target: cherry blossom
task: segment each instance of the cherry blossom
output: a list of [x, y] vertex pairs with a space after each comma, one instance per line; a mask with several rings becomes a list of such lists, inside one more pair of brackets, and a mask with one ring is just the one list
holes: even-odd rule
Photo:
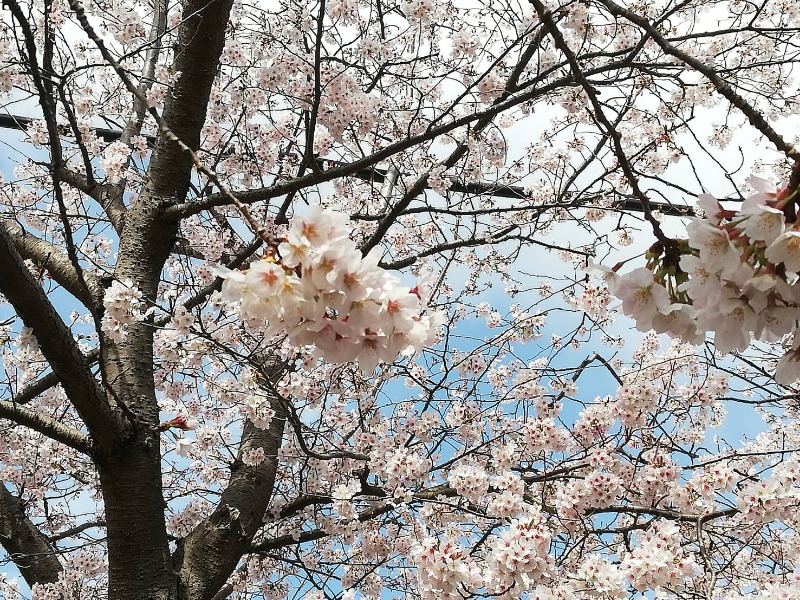
[[622, 560], [623, 571], [634, 587], [641, 591], [649, 589], [679, 589], [683, 586], [685, 579], [693, 576], [697, 567], [693, 559], [684, 557], [679, 544], [679, 534], [677, 525], [662, 521], [653, 524], [652, 530], [643, 535], [631, 552], [627, 553]]
[[171, 428], [175, 428], [187, 431], [197, 429], [199, 425], [198, 421], [195, 419], [190, 419], [182, 415], [180, 415], [170, 420], [163, 422], [159, 425], [159, 429], [164, 430]]
[[[699, 343], [704, 332], [713, 332], [717, 350], [724, 354], [749, 348], [754, 338], [772, 342], [793, 332], [797, 319], [798, 299], [793, 287], [800, 271], [800, 235], [795, 229], [795, 217], [787, 221], [787, 205], [794, 203], [794, 195], [785, 190], [768, 191], [769, 183], [752, 176], [749, 181], [758, 191], [742, 203], [738, 211], [725, 209], [708, 195], [701, 196], [699, 202], [706, 217], [693, 219], [687, 227], [688, 240], [656, 244], [649, 252], [648, 266], [638, 268], [620, 277], [612, 291], [623, 300], [622, 310], [635, 319], [639, 328], [666, 332], [692, 343]], [[790, 350], [778, 364], [775, 380], [787, 385], [796, 379], [796, 369], [792, 369], [794, 350]]]
[[425, 538], [412, 552], [412, 557], [418, 567], [417, 572], [419, 580], [420, 592], [423, 598], [443, 598], [447, 600], [455, 600], [481, 587], [482, 581], [481, 573], [475, 562], [469, 559], [467, 550], [456, 543], [448, 540], [440, 544], [435, 538]]
[[127, 325], [134, 323], [141, 313], [142, 301], [142, 295], [131, 280], [114, 281], [106, 291], [103, 299], [103, 303], [106, 312], [103, 318], [103, 332], [115, 341], [122, 341], [126, 334]]
[[277, 247], [277, 257], [270, 256], [254, 263], [246, 271], [234, 272], [221, 268], [217, 272], [225, 281], [221, 294], [227, 301], [239, 303], [241, 318], [266, 320], [271, 333], [285, 331], [291, 341], [298, 345], [314, 345], [319, 355], [327, 361], [337, 363], [355, 360], [366, 370], [371, 370], [380, 362], [391, 362], [400, 354], [419, 351], [434, 338], [433, 328], [440, 322], [435, 313], [427, 312], [416, 289], [403, 287], [398, 279], [378, 266], [379, 256], [375, 249], [363, 258], [350, 238], [346, 215], [314, 209], [294, 220], [285, 237]]

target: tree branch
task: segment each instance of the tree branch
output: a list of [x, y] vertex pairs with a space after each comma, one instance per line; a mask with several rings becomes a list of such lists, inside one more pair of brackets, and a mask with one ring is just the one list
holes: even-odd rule
[[746, 116], [750, 123], [778, 149], [794, 162], [790, 189], [796, 188], [800, 183], [800, 153], [794, 145], [787, 141], [767, 122], [762, 113], [755, 108], [741, 96], [725, 81], [721, 78], [713, 68], [670, 44], [647, 19], [615, 3], [611, 0], [599, 0], [609, 11], [612, 15], [625, 18], [647, 32], [661, 49], [667, 54], [677, 58], [702, 74], [714, 85], [715, 89]]
[[668, 239], [661, 229], [660, 223], [652, 213], [648, 198], [644, 192], [639, 186], [638, 177], [634, 172], [623, 147], [621, 134], [606, 116], [595, 89], [588, 81], [576, 57], [565, 40], [553, 18], [552, 11], [544, 6], [540, 0], [530, 0], [536, 11], [540, 20], [552, 38], [556, 47], [566, 57], [574, 77], [580, 84], [589, 99], [593, 109], [592, 114], [597, 123], [612, 140], [614, 153], [634, 194], [641, 202], [645, 219], [650, 223], [654, 234], [660, 241], [667, 243]]
[[[513, 97], [492, 106], [485, 110], [461, 117], [417, 135], [393, 143], [363, 158], [320, 173], [313, 173], [267, 187], [237, 192], [236, 196], [244, 205], [267, 200], [295, 192], [304, 188], [344, 177], [353, 176], [363, 169], [369, 168], [398, 153], [438, 137], [483, 118], [492, 118], [509, 109], [568, 86], [575, 85], [570, 75]], [[164, 211], [165, 218], [177, 220], [199, 213], [211, 207], [228, 205], [232, 203], [226, 194], [214, 194], [205, 199], [182, 203], [168, 208]], [[608, 70], [609, 66], [598, 67], [598, 71]]]
[[15, 221], [4, 219], [0, 223], [0, 227], [5, 227], [9, 237], [19, 254], [22, 258], [31, 260], [42, 270], [46, 269], [55, 281], [88, 308], [95, 309], [102, 305], [104, 289], [98, 278], [92, 273], [84, 272], [82, 276], [85, 286], [68, 257], [56, 246], [29, 233]]
[[[272, 495], [277, 469], [278, 451], [282, 442], [286, 420], [285, 416], [277, 410], [267, 430], [258, 429], [250, 420], [245, 422], [236, 462], [233, 467], [230, 481], [212, 515], [199, 524], [184, 541], [173, 558], [181, 580], [190, 598], [204, 599], [211, 598], [223, 585], [243, 555], [249, 551], [254, 536], [262, 526], [265, 512]], [[271, 381], [264, 386], [271, 398], [271, 406], [276, 410], [279, 406], [278, 400], [270, 388], [281, 374], [284, 364], [271, 357], [262, 369]], [[267, 459], [257, 465], [245, 465], [242, 461], [243, 453], [262, 447]]]
[[91, 182], [83, 175], [63, 167], [59, 172], [60, 180], [81, 191], [96, 201], [102, 208], [117, 233], [121, 232], [127, 210], [122, 200], [122, 190], [116, 190], [112, 185]]
[[55, 419], [40, 412], [23, 407], [7, 401], [0, 401], [0, 417], [34, 430], [50, 438], [76, 450], [86, 455], [90, 455], [92, 451], [92, 444], [90, 439], [79, 431], [62, 424]]
[[[57, 375], [51, 371], [38, 379], [30, 383], [16, 394], [12, 396], [11, 401], [15, 404], [20, 405], [27, 404], [44, 392], [61, 383]], [[85, 359], [88, 365], [96, 363], [99, 357], [99, 350], [96, 348], [85, 355]]]
[[86, 522], [53, 535], [49, 536], [48, 538], [50, 542], [54, 542], [73, 537], [89, 529], [105, 527], [106, 522], [101, 520], [99, 521], [94, 521]]
[[167, 0], [157, 0], [154, 4], [154, 15], [150, 35], [150, 44], [145, 59], [145, 65], [141, 75], [138, 88], [139, 94], [135, 96], [133, 102], [134, 109], [120, 136], [121, 141], [128, 144], [131, 138], [141, 133], [142, 127], [148, 108], [144, 95], [151, 89], [155, 74], [155, 68], [162, 49], [162, 40], [167, 28]]
[[26, 386], [16, 394], [12, 396], [12, 403], [19, 405], [23, 405], [30, 402], [41, 394], [59, 384], [59, 379], [57, 375], [51, 371]]
[[56, 556], [54, 548], [50, 542], [35, 526], [25, 514], [22, 500], [10, 493], [4, 485], [0, 484], [0, 543], [19, 569], [23, 577], [29, 586], [57, 581], [62, 568]]
[[53, 31], [49, 17], [44, 19], [44, 32], [43, 69], [39, 67], [37, 42], [36, 37], [19, 4], [14, 0], [4, 0], [3, 6], [8, 8], [21, 29], [27, 54], [28, 65], [47, 127], [50, 156], [50, 175], [52, 182], [52, 193], [58, 206], [58, 212], [63, 228], [63, 233], [67, 254], [80, 283], [85, 288], [87, 294], [91, 294], [83, 277], [83, 273], [76, 253], [76, 249], [60, 183], [60, 175], [64, 167], [63, 152], [57, 120], [57, 110], [53, 93], [54, 87], [52, 67], [53, 49]]
[[0, 291], [12, 305], [25, 324], [30, 327], [53, 371], [61, 382], [68, 397], [80, 414], [96, 444], [105, 449], [110, 449], [120, 437], [123, 427], [119, 416], [108, 403], [89, 368], [86, 360], [73, 339], [71, 330], [67, 327], [41, 288], [25, 265], [5, 227], [0, 227]]

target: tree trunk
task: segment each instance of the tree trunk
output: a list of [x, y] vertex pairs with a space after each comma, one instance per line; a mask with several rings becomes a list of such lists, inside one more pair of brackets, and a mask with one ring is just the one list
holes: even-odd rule
[[109, 568], [109, 600], [173, 600], [177, 597], [175, 576], [171, 567], [168, 542], [164, 521], [164, 505], [161, 480], [161, 458], [156, 433], [130, 445], [123, 451], [110, 457], [101, 458], [98, 465], [106, 512]]
[[[97, 459], [106, 511], [109, 560], [109, 600], [174, 600], [177, 596], [177, 578], [172, 568], [164, 515], [165, 504], [162, 494], [161, 456], [157, 429], [159, 414], [153, 378], [153, 323], [132, 323], [125, 339], [109, 347], [103, 358], [107, 376], [117, 397], [125, 403], [136, 431], [122, 445]], [[163, 218], [165, 206], [185, 199], [193, 168], [192, 157], [168, 136], [160, 135], [148, 169], [146, 186], [127, 214], [120, 240], [119, 262], [114, 274], [117, 279], [133, 281], [148, 302], [156, 298], [163, 267], [175, 242], [177, 223]], [[174, 135], [194, 151], [198, 148], [211, 90], [219, 65], [233, 0], [185, 0], [173, 67], [178, 76], [171, 90], [161, 117]]]

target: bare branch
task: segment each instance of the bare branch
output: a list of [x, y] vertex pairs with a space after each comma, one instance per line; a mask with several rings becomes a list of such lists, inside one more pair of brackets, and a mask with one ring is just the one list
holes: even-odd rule
[[[263, 523], [263, 517], [271, 497], [276, 475], [278, 451], [282, 442], [286, 420], [285, 415], [277, 411], [267, 430], [258, 429], [249, 419], [244, 426], [236, 463], [233, 467], [230, 481], [212, 515], [199, 524], [184, 541], [176, 553], [175, 562], [179, 567], [180, 577], [191, 597], [206, 598], [221, 588], [243, 555], [249, 550], [253, 538]], [[256, 448], [263, 448], [266, 460], [257, 465], [246, 465], [241, 461], [243, 453]], [[282, 374], [283, 364], [273, 359], [262, 369], [271, 378], [277, 379]], [[277, 408], [279, 404], [273, 395], [272, 407]], [[270, 396], [269, 384], [266, 389]]]
[[569, 47], [555, 22], [551, 11], [545, 7], [540, 0], [530, 0], [543, 24], [551, 36], [556, 46], [566, 57], [575, 78], [580, 84], [589, 99], [593, 109], [592, 115], [602, 127], [607, 135], [611, 138], [615, 154], [634, 194], [641, 202], [645, 219], [650, 223], [656, 237], [664, 243], [668, 243], [668, 239], [661, 229], [660, 223], [652, 213], [648, 198], [639, 185], [637, 176], [634, 172], [623, 147], [621, 134], [606, 116], [595, 89], [588, 81], [585, 76], [575, 54]]
[[92, 450], [91, 440], [79, 431], [60, 423], [51, 417], [8, 401], [0, 401], [0, 417], [30, 428], [50, 438], [87, 455], [91, 454]]
[[790, 190], [800, 185], [800, 153], [794, 145], [786, 140], [767, 122], [762, 113], [755, 108], [718, 75], [715, 69], [677, 48], [666, 40], [647, 19], [617, 4], [611, 0], [599, 0], [614, 16], [620, 16], [635, 24], [647, 32], [665, 53], [675, 57], [704, 75], [714, 86], [716, 90], [745, 115], [753, 126], [759, 131], [779, 150], [794, 162], [794, 166]]
[[71, 261], [58, 247], [29, 233], [17, 223], [4, 218], [0, 223], [0, 227], [4, 227], [11, 241], [22, 258], [32, 260], [42, 271], [47, 270], [55, 281], [87, 307], [91, 309], [96, 309], [101, 306], [104, 293], [104, 289], [98, 278], [91, 273], [83, 272], [84, 286]]

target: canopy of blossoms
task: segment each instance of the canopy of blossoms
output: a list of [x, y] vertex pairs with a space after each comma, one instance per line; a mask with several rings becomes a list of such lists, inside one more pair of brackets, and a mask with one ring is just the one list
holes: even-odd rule
[[0, 31], [0, 598], [11, 600], [617, 600], [738, 600], [800, 598], [800, 155], [797, 146], [800, 3], [792, 0], [2, 0]]

